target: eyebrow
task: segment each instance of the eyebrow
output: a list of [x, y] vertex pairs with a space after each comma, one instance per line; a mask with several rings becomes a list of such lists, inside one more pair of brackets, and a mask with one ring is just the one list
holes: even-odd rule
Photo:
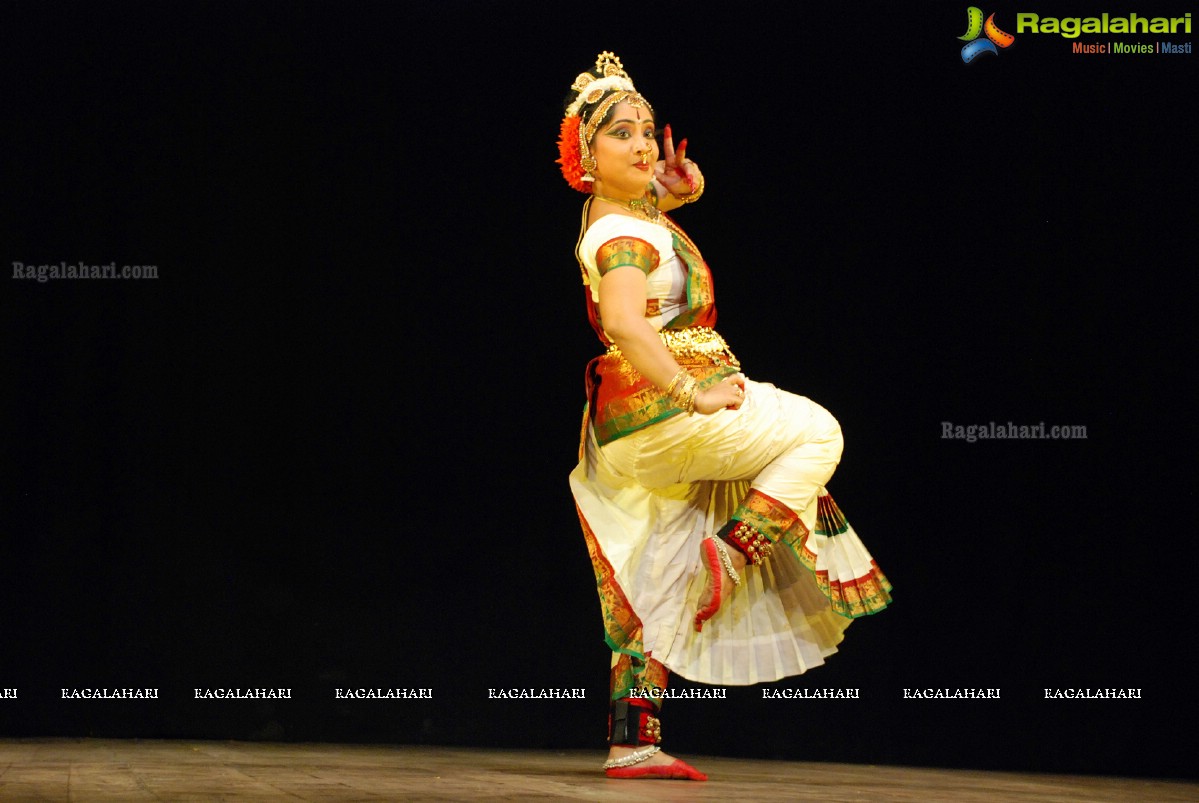
[[647, 123], [652, 124], [654, 118], [650, 117], [643, 120], [635, 120], [624, 118], [612, 121], [608, 127], [610, 128], [621, 123], [629, 123], [635, 125], [642, 123]]

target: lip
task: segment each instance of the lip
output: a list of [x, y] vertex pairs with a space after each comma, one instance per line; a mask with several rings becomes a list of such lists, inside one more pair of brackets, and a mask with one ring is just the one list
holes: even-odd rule
[[638, 162], [633, 164], [634, 167], [644, 172], [648, 172], [652, 166], [649, 164], [645, 164]]

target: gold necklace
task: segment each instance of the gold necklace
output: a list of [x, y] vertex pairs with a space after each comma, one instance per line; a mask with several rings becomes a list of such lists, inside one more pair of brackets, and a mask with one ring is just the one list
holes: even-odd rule
[[593, 193], [593, 197], [619, 206], [631, 212], [636, 217], [650, 222], [659, 223], [661, 214], [657, 207], [642, 198], [624, 201]]

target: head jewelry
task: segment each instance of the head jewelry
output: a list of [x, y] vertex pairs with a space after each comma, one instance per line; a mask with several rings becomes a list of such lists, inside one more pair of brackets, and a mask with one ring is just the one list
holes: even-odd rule
[[[638, 93], [620, 61], [611, 51], [605, 51], [598, 55], [594, 71], [579, 74], [570, 88], [576, 93], [574, 100], [568, 105], [560, 130], [558, 162], [567, 181], [574, 188], [582, 192], [590, 192], [589, 183], [595, 180], [593, 173], [597, 165], [589, 147], [597, 128], [613, 106], [623, 101], [637, 107], [651, 108], [646, 100]], [[590, 111], [584, 112], [584, 106], [595, 105]]]

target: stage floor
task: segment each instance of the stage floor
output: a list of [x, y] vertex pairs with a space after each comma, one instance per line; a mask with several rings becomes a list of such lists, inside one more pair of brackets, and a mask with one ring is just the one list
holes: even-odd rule
[[720, 800], [785, 801], [1041, 801], [1199, 801], [1199, 785], [1185, 782], [893, 767], [688, 757], [712, 779], [705, 783], [677, 781], [623, 781], [606, 779], [598, 770], [603, 751], [535, 751], [425, 747], [178, 741], [88, 740], [0, 740], [0, 800], [5, 801], [454, 801], [479, 800], [688, 801]]

